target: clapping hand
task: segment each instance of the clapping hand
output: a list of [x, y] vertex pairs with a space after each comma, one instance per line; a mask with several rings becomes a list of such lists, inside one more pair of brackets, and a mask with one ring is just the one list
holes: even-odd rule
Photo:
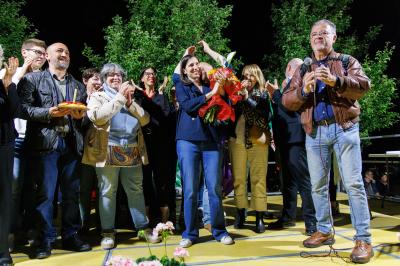
[[268, 93], [270, 98], [272, 99], [272, 95], [273, 95], [275, 91], [279, 89], [279, 85], [278, 84], [277, 79], [274, 79], [274, 84], [271, 84], [269, 81], [269, 79], [265, 84], [265, 89], [266, 89]]
[[8, 88], [9, 86], [12, 82], [12, 78], [16, 71], [19, 65], [19, 61], [18, 58], [14, 57], [10, 57], [8, 60], [8, 65], [5, 61], [4, 63], [5, 73], [3, 80], [3, 82], [6, 92], [8, 92]]
[[167, 87], [168, 81], [169, 81], [168, 76], [164, 76], [164, 78], [163, 82], [159, 88], [158, 90], [160, 94], [163, 94], [164, 89]]
[[132, 97], [135, 90], [135, 86], [130, 83], [132, 82], [128, 81], [125, 81], [127, 82], [122, 83], [120, 87], [119, 92], [120, 93], [127, 99], [126, 106], [129, 108], [132, 102]]

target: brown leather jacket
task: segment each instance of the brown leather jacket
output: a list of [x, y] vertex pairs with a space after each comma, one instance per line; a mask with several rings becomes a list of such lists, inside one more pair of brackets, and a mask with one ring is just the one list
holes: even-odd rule
[[[359, 121], [360, 107], [357, 100], [369, 90], [370, 86], [370, 81], [363, 71], [360, 63], [354, 58], [350, 56], [346, 76], [341, 60], [328, 60], [328, 66], [332, 74], [339, 77], [339, 81], [334, 88], [330, 87], [327, 91], [330, 102], [332, 106], [336, 122], [340, 124], [344, 128], [349, 128], [355, 123]], [[303, 81], [300, 75], [300, 66], [294, 74], [291, 81], [290, 88], [283, 94], [282, 103], [288, 110], [301, 112], [301, 122], [306, 133], [310, 135], [313, 128], [313, 122], [314, 94], [312, 93], [305, 97], [302, 95]], [[340, 54], [333, 51], [327, 56], [330, 58], [337, 58]], [[312, 63], [313, 72], [317, 66]], [[313, 62], [316, 60], [313, 54]]]

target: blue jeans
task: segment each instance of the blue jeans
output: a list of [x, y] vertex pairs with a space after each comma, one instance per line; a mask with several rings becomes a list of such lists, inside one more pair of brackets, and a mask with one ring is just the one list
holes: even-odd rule
[[369, 230], [370, 224], [370, 218], [367, 200], [361, 174], [362, 164], [358, 123], [347, 129], [343, 129], [339, 124], [335, 123], [326, 126], [319, 126], [315, 128], [311, 136], [307, 135], [306, 140], [307, 157], [312, 187], [312, 196], [316, 212], [317, 226], [317, 230], [323, 233], [328, 233], [332, 231], [329, 197], [329, 181], [332, 153], [334, 151], [337, 159], [340, 173], [342, 177], [345, 188], [348, 194], [350, 209], [352, 223], [356, 231], [354, 238], [356, 240], [362, 240], [371, 243], [371, 235]]
[[206, 186], [208, 191], [210, 210], [210, 220], [212, 228], [212, 233], [215, 239], [219, 241], [223, 237], [228, 235], [225, 225], [222, 203], [222, 189], [221, 180], [222, 158], [222, 153], [220, 148], [217, 143], [206, 141], [193, 141], [177, 140], [177, 150], [179, 163], [183, 180], [184, 208], [185, 231], [183, 232], [182, 237], [194, 241], [199, 237], [199, 231], [196, 226], [197, 216], [198, 197], [200, 182], [200, 162], [203, 162], [204, 175]]
[[137, 230], [145, 229], [148, 225], [148, 220], [146, 216], [144, 199], [142, 181], [143, 183], [143, 177], [142, 166], [128, 167], [116, 167], [106, 166], [104, 167], [97, 167], [96, 172], [98, 177], [99, 195], [99, 211], [102, 229], [104, 231], [109, 231], [114, 229], [115, 225], [116, 199], [116, 195], [118, 187], [118, 179], [121, 178], [121, 183], [127, 196], [129, 209], [130, 209], [131, 216]]
[[16, 233], [21, 227], [22, 219], [20, 205], [21, 207], [21, 199], [26, 195], [22, 195], [22, 190], [24, 185], [25, 177], [25, 172], [27, 163], [26, 159], [26, 153], [24, 147], [24, 138], [15, 138], [14, 162], [13, 172], [12, 189], [12, 193], [11, 224], [10, 233]]
[[54, 241], [56, 236], [56, 230], [53, 224], [53, 201], [57, 185], [57, 179], [59, 179], [61, 194], [62, 192], [62, 228], [61, 233], [63, 238], [65, 239], [73, 235], [79, 230], [80, 226], [79, 199], [80, 173], [80, 162], [81, 158], [73, 151], [69, 147], [73, 145], [66, 142], [65, 138], [59, 138], [57, 150], [47, 153], [34, 156], [32, 162], [37, 168], [37, 175], [35, 179], [37, 187], [36, 204], [36, 210], [38, 214], [38, 229], [41, 234], [42, 241]]
[[206, 186], [204, 178], [200, 180], [203, 182], [200, 185], [199, 193], [198, 198], [198, 207], [201, 207], [202, 209], [203, 216], [202, 219], [203, 224], [210, 224], [210, 209], [208, 195], [208, 190]]

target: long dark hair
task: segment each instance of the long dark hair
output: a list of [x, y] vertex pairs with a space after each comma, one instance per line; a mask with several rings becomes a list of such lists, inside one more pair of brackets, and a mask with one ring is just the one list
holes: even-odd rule
[[[181, 82], [186, 85], [189, 85], [193, 83], [194, 82], [190, 80], [187, 74], [184, 74], [184, 71], [186, 67], [188, 61], [194, 57], [196, 58], [198, 58], [193, 55], [188, 54], [181, 58], [181, 66], [180, 70], [181, 74]], [[200, 83], [203, 85], [208, 85], [208, 81], [203, 79], [203, 75], [200, 75]]]
[[[145, 68], [141, 71], [139, 78], [139, 82], [138, 83], [139, 87], [142, 87], [140, 88], [145, 89], [145, 86], [143, 82], [142, 83], [142, 79], [146, 71], [147, 70], [152, 69], [154, 71], [155, 75], [157, 75], [157, 71], [154, 67], [150, 66]], [[157, 86], [157, 76], [155, 76], [155, 83], [154, 85], [156, 91], [157, 87], [156, 89]]]
[[188, 62], [191, 58], [196, 57], [193, 55], [187, 55], [183, 57], [180, 62], [180, 78], [182, 83], [186, 85], [189, 85], [193, 83], [189, 78], [187, 74], [184, 73], [184, 69], [186, 68]]

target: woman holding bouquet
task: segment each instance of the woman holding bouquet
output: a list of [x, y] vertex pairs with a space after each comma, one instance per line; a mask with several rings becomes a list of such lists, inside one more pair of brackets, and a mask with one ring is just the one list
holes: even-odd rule
[[244, 100], [238, 103], [235, 107], [235, 112], [236, 120], [230, 131], [229, 147], [230, 151], [234, 180], [234, 188], [237, 211], [237, 215], [234, 225], [235, 229], [243, 228], [246, 215], [246, 210], [249, 206], [247, 188], [247, 166], [249, 164], [251, 188], [251, 200], [250, 207], [256, 211], [256, 223], [255, 232], [260, 233], [265, 232], [265, 226], [263, 220], [263, 214], [266, 210], [266, 178], [267, 172], [268, 150], [270, 139], [269, 127], [270, 113], [270, 109], [269, 98], [266, 90], [264, 90], [265, 80], [261, 70], [258, 65], [253, 64], [245, 66], [242, 72], [243, 79], [242, 84], [242, 93]]
[[178, 159], [183, 180], [184, 206], [184, 218], [186, 228], [182, 235], [180, 246], [185, 247], [191, 246], [197, 239], [199, 235], [199, 231], [196, 226], [197, 216], [197, 205], [200, 177], [200, 164], [203, 164], [205, 183], [208, 190], [210, 209], [210, 217], [212, 229], [212, 233], [215, 239], [226, 245], [235, 243], [226, 230], [222, 205], [221, 176], [221, 171], [222, 157], [220, 139], [221, 141], [221, 129], [213, 126], [209, 124], [205, 124], [198, 114], [199, 109], [214, 95], [218, 94], [223, 94], [219, 89], [219, 85], [224, 79], [223, 74], [219, 75], [218, 81], [212, 89], [203, 82], [198, 59], [193, 55], [194, 51], [194, 47], [188, 49], [189, 53], [183, 57], [177, 68], [180, 73], [180, 81], [176, 85], [176, 96], [179, 103], [179, 109], [176, 135]]

